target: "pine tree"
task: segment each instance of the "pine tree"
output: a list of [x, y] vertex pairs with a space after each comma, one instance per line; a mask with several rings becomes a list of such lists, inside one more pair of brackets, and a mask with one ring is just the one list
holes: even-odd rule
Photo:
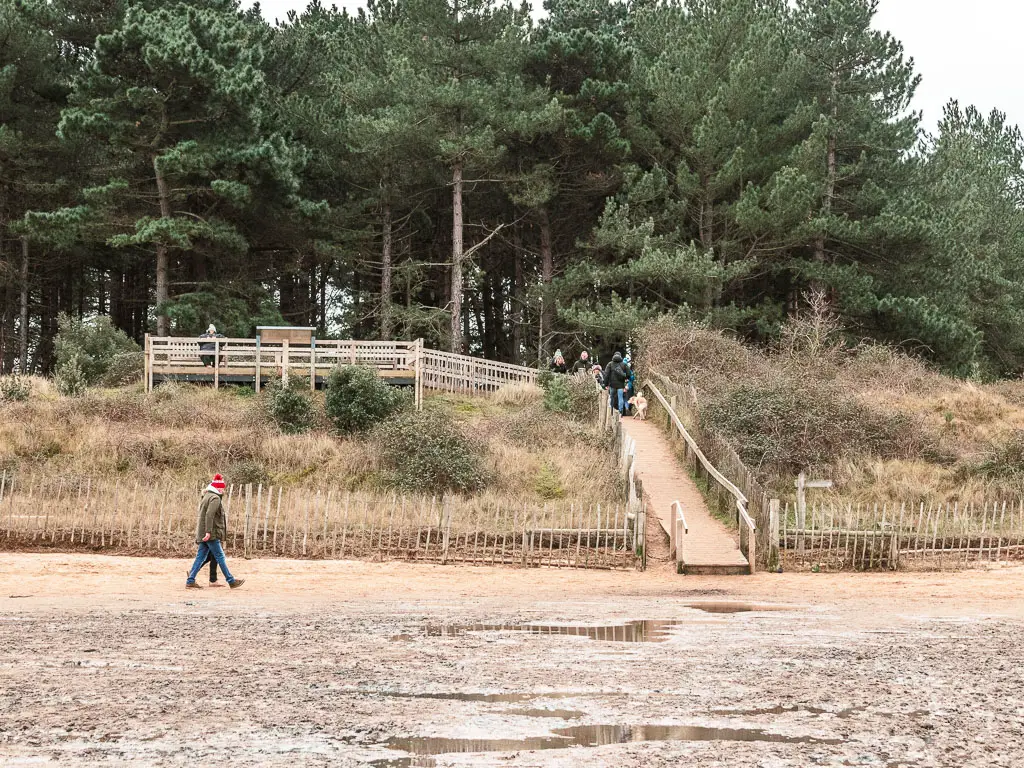
[[413, 108], [419, 116], [418, 125], [431, 144], [431, 153], [447, 171], [451, 192], [451, 257], [449, 301], [451, 350], [465, 350], [463, 306], [464, 274], [467, 259], [497, 232], [496, 228], [468, 249], [464, 246], [466, 188], [488, 183], [510, 140], [528, 138], [559, 119], [561, 110], [545, 89], [525, 85], [521, 76], [529, 19], [524, 8], [517, 9], [506, 0], [410, 0], [403, 5], [400, 24], [404, 34], [404, 50], [400, 52], [422, 79]]
[[74, 83], [70, 107], [65, 110], [58, 130], [64, 138], [93, 137], [105, 142], [118, 174], [99, 186], [83, 191], [91, 215], [102, 214], [117, 232], [108, 241], [115, 247], [155, 252], [157, 334], [169, 333], [170, 276], [173, 257], [189, 256], [201, 275], [209, 259], [242, 255], [247, 247], [246, 238], [230, 220], [233, 211], [249, 206], [255, 190], [286, 196], [296, 205], [302, 205], [296, 173], [304, 161], [303, 154], [279, 136], [263, 132], [264, 81], [260, 68], [262, 50], [233, 0], [207, 0], [201, 3], [143, 4], [130, 6], [116, 30], [97, 38], [95, 57]]

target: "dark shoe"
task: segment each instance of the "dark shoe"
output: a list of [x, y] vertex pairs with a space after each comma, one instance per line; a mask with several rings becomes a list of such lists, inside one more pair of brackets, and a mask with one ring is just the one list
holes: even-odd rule
[[198, 584], [193, 582], [194, 583], [186, 583], [186, 589], [200, 589], [204, 588], [202, 586]]
[[221, 583], [216, 581], [215, 581], [208, 583], [209, 588], [210, 587], [222, 587], [225, 585]]
[[237, 578], [232, 581], [229, 585], [231, 589], [235, 589], [242, 586], [246, 580]]

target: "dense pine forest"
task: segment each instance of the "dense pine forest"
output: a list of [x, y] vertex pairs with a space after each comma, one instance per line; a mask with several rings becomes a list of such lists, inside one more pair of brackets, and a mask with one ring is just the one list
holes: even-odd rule
[[256, 324], [311, 324], [323, 337], [424, 338], [433, 346], [529, 364], [559, 348], [608, 350], [629, 340], [634, 328], [664, 314], [728, 329], [753, 342], [767, 343], [812, 294], [824, 295], [849, 335], [901, 345], [957, 376], [1019, 376], [1024, 360], [1024, 139], [1004, 118], [951, 102], [933, 134], [909, 107], [919, 77], [898, 41], [872, 27], [877, 0], [546, 0], [543, 19], [502, 0], [371, 0], [366, 11], [351, 15], [316, 2], [275, 26], [233, 0], [0, 0], [0, 362], [3, 372], [52, 370], [58, 317], [106, 315], [136, 341], [148, 333], [195, 335], [213, 321], [227, 335], [251, 335]]

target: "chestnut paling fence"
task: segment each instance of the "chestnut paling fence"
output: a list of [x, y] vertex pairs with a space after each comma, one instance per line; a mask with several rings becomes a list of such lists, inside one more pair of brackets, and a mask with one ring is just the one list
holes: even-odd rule
[[[245, 485], [230, 486], [225, 496], [230, 526], [225, 545], [234, 556], [262, 557], [398, 559], [423, 561], [589, 568], [628, 568], [642, 565], [644, 522], [623, 503], [581, 505], [564, 503], [510, 505], [455, 497], [424, 497]], [[0, 474], [0, 545], [8, 549], [35, 548], [77, 549], [184, 557], [194, 552], [199, 489], [171, 485], [157, 486], [92, 479], [69, 481], [58, 477], [4, 474]]]
[[1024, 560], [1024, 502], [1015, 500], [968, 504], [950, 503], [810, 504], [788, 503], [783, 507], [776, 501], [771, 502], [770, 516], [774, 539], [778, 542], [777, 557], [780, 564], [811, 565], [831, 570], [846, 569], [867, 570], [907, 568], [954, 568], [974, 564]]

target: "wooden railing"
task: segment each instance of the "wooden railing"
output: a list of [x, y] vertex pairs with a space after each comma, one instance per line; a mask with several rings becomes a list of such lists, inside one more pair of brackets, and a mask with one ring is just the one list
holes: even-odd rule
[[674, 558], [677, 573], [681, 573], [685, 564], [684, 538], [689, 532], [681, 502], [677, 500], [671, 504], [670, 527], [670, 558]]
[[635, 440], [627, 435], [621, 426], [621, 413], [611, 408], [607, 393], [598, 387], [596, 398], [597, 413], [596, 418], [597, 424], [600, 429], [613, 432], [614, 436], [617, 465], [626, 484], [627, 492], [626, 513], [635, 530], [635, 553], [638, 557], [641, 570], [646, 569], [646, 509], [641, 481], [638, 475]]
[[536, 383], [537, 371], [527, 367], [424, 348], [423, 341], [314, 340], [310, 345], [290, 345], [288, 341], [269, 343], [258, 339], [158, 337], [146, 336], [144, 383], [151, 390], [156, 376], [171, 375], [181, 377], [200, 376], [218, 387], [226, 380], [250, 379], [257, 390], [270, 378], [277, 377], [286, 382], [292, 376], [308, 377], [311, 389], [337, 365], [361, 365], [373, 367], [389, 375], [406, 374], [415, 381], [416, 403], [421, 405], [424, 388], [452, 392], [479, 393], [493, 392], [510, 383]]
[[644, 385], [645, 389], [651, 391], [664, 410], [668, 418], [669, 428], [677, 431], [684, 441], [686, 458], [695, 466], [699, 466], [707, 477], [715, 482], [724, 493], [731, 497], [735, 507], [736, 522], [739, 530], [739, 544], [741, 552], [746, 556], [752, 574], [756, 569], [756, 525], [747, 510], [748, 500], [741, 490], [719, 471], [709, 460], [679, 418], [672, 403], [666, 399], [654, 382], [648, 379]]
[[537, 370], [528, 367], [446, 352], [420, 347], [420, 373], [423, 386], [431, 389], [453, 392], [492, 392], [508, 384], [518, 383], [531, 384], [536, 382]]

